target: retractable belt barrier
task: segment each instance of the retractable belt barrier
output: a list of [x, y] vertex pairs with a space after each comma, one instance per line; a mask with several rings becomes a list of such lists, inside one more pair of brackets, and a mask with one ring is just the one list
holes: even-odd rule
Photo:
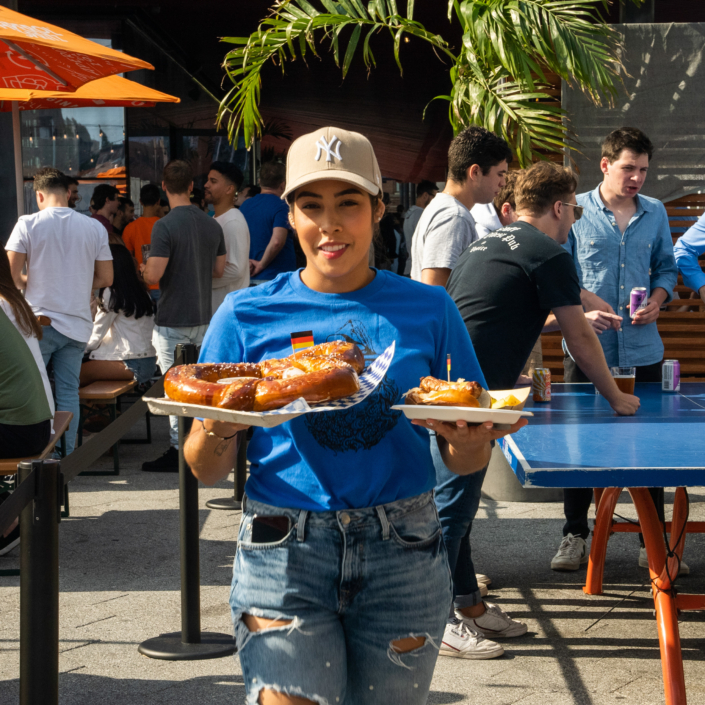
[[[58, 705], [59, 637], [58, 527], [64, 486], [96, 461], [148, 411], [146, 403], [140, 399], [101, 432], [88, 440], [63, 461], [49, 460], [26, 461], [19, 464], [19, 484], [0, 508], [0, 534], [5, 533], [19, 516], [21, 540], [20, 597], [20, 705]], [[200, 632], [200, 594], [198, 484], [183, 456], [187, 419], [179, 416], [179, 474], [181, 573], [181, 632], [157, 637], [141, 644], [139, 649], [143, 654], [156, 658], [174, 660], [206, 659], [226, 656], [236, 651], [232, 635]], [[177, 344], [175, 364], [186, 364], [197, 360], [196, 346]], [[163, 376], [143, 396], [162, 397], [164, 380]], [[243, 477], [235, 491], [242, 496], [244, 481]], [[245, 466], [245, 457], [238, 457], [238, 466]]]

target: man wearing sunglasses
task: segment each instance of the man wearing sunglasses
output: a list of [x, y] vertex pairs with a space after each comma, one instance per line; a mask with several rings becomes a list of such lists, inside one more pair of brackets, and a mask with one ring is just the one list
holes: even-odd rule
[[[664, 348], [656, 324], [661, 305], [670, 300], [677, 280], [677, 271], [667, 214], [662, 202], [639, 194], [644, 183], [654, 147], [648, 137], [636, 128], [621, 128], [609, 134], [602, 145], [601, 168], [603, 180], [594, 190], [577, 196], [577, 202], [584, 207], [584, 216], [572, 229], [565, 247], [572, 257], [580, 280], [582, 305], [597, 335], [609, 367], [636, 367], [636, 382], [660, 382]], [[592, 488], [564, 489], [564, 538], [550, 566], [555, 570], [574, 570], [588, 561], [588, 512], [592, 498]], [[567, 337], [564, 382], [573, 383], [587, 382], [589, 376]], [[632, 317], [629, 310], [630, 293], [633, 287], [645, 287], [648, 293], [647, 306]], [[662, 489], [652, 488], [651, 493], [662, 521], [664, 500]], [[648, 564], [642, 542], [638, 565], [647, 568]], [[686, 564], [681, 562], [681, 573], [689, 572]]]

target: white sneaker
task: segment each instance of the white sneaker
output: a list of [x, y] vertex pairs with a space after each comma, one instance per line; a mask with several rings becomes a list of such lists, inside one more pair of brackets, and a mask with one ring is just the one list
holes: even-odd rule
[[475, 574], [476, 579], [478, 583], [482, 585], [483, 584], [489, 587], [490, 586], [492, 582], [489, 576], [482, 574]]
[[589, 552], [587, 546], [586, 541], [579, 536], [575, 536], [570, 533], [564, 537], [560, 545], [557, 553], [551, 561], [551, 570], [566, 571], [578, 570], [581, 565], [587, 563], [589, 558]]
[[479, 660], [493, 659], [503, 655], [505, 650], [498, 644], [487, 639], [481, 634], [467, 626], [464, 621], [456, 619], [450, 619], [446, 625], [444, 634], [439, 653], [442, 656]]
[[488, 594], [488, 586], [484, 583], [478, 581], [478, 585], [480, 592], [481, 597], [483, 598], [487, 596]]
[[472, 630], [478, 632], [486, 637], [497, 638], [505, 638], [522, 636], [526, 633], [528, 629], [527, 625], [511, 618], [497, 605], [485, 602], [486, 611], [481, 616], [474, 618], [465, 616], [460, 612], [456, 610], [456, 617]]
[[[639, 554], [638, 563], [640, 567], [648, 569], [648, 560], [646, 551], [645, 547], [641, 547]], [[679, 576], [688, 575], [690, 574], [690, 570], [689, 566], [681, 559], [679, 572]]]

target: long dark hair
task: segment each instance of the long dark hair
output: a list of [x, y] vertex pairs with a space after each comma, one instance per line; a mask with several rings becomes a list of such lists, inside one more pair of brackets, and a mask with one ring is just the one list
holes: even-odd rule
[[1, 248], [0, 261], [0, 296], [9, 302], [12, 309], [20, 331], [29, 337], [35, 337], [40, 340], [43, 333], [42, 328], [30, 306], [15, 285], [12, 276], [8, 257], [6, 251]]
[[[137, 319], [146, 315], [151, 316], [154, 312], [153, 303], [144, 283], [137, 275], [133, 258], [124, 245], [109, 245], [113, 259], [113, 265], [114, 275], [109, 305], [109, 309], [118, 313], [122, 312], [127, 317], [133, 316]], [[100, 290], [101, 307], [103, 308], [102, 297], [104, 289]]]

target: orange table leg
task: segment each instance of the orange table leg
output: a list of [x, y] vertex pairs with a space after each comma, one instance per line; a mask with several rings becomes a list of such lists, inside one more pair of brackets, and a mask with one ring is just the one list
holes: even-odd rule
[[[686, 693], [678, 624], [676, 601], [670, 592], [671, 586], [665, 567], [666, 561], [666, 552], [663, 540], [663, 531], [653, 502], [646, 488], [630, 488], [629, 491], [636, 508], [645, 543], [656, 609], [666, 705], [686, 705]], [[681, 525], [685, 517], [683, 505], [679, 510]], [[676, 506], [674, 502], [674, 528], [676, 518]], [[684, 504], [684, 495], [678, 504]], [[671, 561], [678, 565], [674, 557]], [[679, 544], [682, 551], [682, 540]], [[678, 539], [677, 534], [672, 541]]]
[[594, 488], [593, 493], [594, 491], [594, 497], [595, 509], [596, 513], [598, 512], [601, 499], [602, 495], [604, 491], [604, 488]]
[[601, 494], [598, 507], [591, 545], [586, 580], [586, 585], [582, 588], [586, 594], [601, 594], [603, 574], [608, 540], [612, 530], [612, 520], [615, 507], [621, 493], [622, 488], [607, 488]]

